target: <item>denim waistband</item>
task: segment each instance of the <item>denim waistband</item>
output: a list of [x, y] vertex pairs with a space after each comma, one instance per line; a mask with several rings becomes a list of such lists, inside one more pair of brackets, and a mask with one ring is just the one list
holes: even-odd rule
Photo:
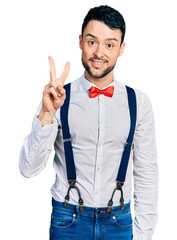
[[120, 209], [120, 205], [116, 206], [113, 206], [111, 212], [107, 212], [107, 207], [92, 207], [84, 206], [84, 211], [80, 211], [79, 209], [79, 205], [75, 205], [68, 203], [67, 207], [66, 208], [63, 206], [63, 202], [56, 201], [53, 197], [52, 200], [52, 205], [54, 209], [58, 209], [60, 211], [69, 212], [73, 213], [74, 212], [80, 215], [91, 217], [91, 218], [96, 216], [100, 217], [99, 216], [107, 215], [108, 216], [115, 215], [117, 216], [131, 212], [130, 211], [130, 202], [124, 205], [124, 209], [122, 210]]

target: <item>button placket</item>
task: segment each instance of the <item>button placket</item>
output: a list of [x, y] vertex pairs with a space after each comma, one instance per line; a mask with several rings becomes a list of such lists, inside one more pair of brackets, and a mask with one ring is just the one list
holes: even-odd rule
[[100, 197], [98, 193], [100, 192], [101, 180], [101, 170], [102, 158], [102, 154], [103, 148], [102, 150], [102, 145], [104, 138], [104, 131], [105, 133], [104, 126], [105, 112], [104, 99], [104, 95], [100, 94], [98, 97], [99, 117], [98, 120], [98, 136], [97, 153], [96, 161], [95, 176], [95, 196], [94, 200], [95, 204], [100, 204]]

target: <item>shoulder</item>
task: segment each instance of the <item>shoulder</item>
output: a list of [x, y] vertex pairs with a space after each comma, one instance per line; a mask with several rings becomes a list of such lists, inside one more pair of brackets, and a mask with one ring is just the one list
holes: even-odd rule
[[143, 91], [139, 89], [135, 88], [132, 86], [126, 84], [116, 79], [115, 82], [116, 89], [119, 93], [123, 92], [122, 93], [126, 94], [126, 86], [133, 89], [135, 92], [136, 97], [137, 101], [137, 104], [140, 105], [144, 102], [150, 102], [150, 100], [147, 94]]
[[[147, 93], [139, 89], [135, 88], [132, 86], [131, 86], [124, 84], [124, 90], [126, 93], [126, 86], [127, 86], [133, 89], [135, 93], [136, 98], [137, 112], [137, 123], [141, 121], [144, 117], [150, 114], [152, 114], [153, 110], [151, 101]], [[121, 84], [123, 88], [123, 83], [121, 83]]]
[[70, 85], [71, 91], [74, 92], [80, 92], [84, 91], [83, 87], [81, 83], [82, 81], [82, 77], [78, 77], [80, 78], [75, 79], [72, 81], [68, 83], [65, 83], [64, 87], [68, 87], [66, 86]]
[[135, 88], [134, 90], [136, 95], [137, 107], [137, 125], [141, 125], [143, 122], [146, 123], [149, 121], [150, 122], [152, 122], [153, 116], [153, 109], [151, 101], [148, 95], [144, 91]]
[[140, 109], [150, 107], [152, 107], [151, 101], [148, 95], [143, 91], [139, 89], [134, 88], [135, 93], [136, 95], [137, 101], [137, 105], [138, 105]]

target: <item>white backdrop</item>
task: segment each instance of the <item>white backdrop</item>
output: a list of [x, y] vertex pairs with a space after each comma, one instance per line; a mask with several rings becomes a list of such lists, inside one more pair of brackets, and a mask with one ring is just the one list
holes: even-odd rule
[[27, 1], [23, 0], [8, 0], [0, 2], [0, 26], [1, 31], [0, 46], [0, 101], [1, 107], [0, 128], [1, 138], [0, 181], [0, 238], [4, 240], [16, 239], [21, 240], [47, 240], [50, 221], [51, 203], [50, 188], [54, 181], [55, 176], [52, 164], [54, 151], [52, 152], [46, 168], [41, 174], [33, 178], [27, 179], [20, 175], [18, 168], [19, 154], [25, 136], [30, 133], [33, 118], [42, 96], [43, 87], [49, 82], [49, 70], [48, 55], [53, 56], [59, 76], [63, 69], [66, 61], [70, 61], [71, 69], [66, 83], [74, 80], [84, 72], [81, 62], [81, 52], [79, 48], [79, 36], [83, 19], [90, 8], [102, 4], [107, 4], [115, 8], [122, 13], [126, 21], [127, 29], [125, 40], [126, 46], [124, 54], [118, 61], [115, 70], [116, 78], [128, 85], [143, 91], [149, 96], [153, 106], [156, 128], [156, 135], [158, 152], [159, 174], [159, 202], [158, 206], [159, 220], [153, 238], [154, 240], [167, 239], [175, 239], [176, 233], [176, 184], [176, 142], [177, 126], [176, 107], [177, 99], [176, 95], [177, 78], [175, 69], [177, 52], [176, 44], [177, 40], [176, 31], [176, 22], [177, 22], [175, 1], [151, 0], [147, 1], [137, 0], [110, 0], [105, 1], [97, 0], [81, 1], [33, 0]]

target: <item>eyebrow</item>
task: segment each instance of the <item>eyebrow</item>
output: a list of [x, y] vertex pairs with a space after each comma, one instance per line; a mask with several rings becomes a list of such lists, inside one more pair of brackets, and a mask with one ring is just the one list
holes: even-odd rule
[[[117, 42], [119, 41], [115, 38], [107, 38], [105, 39], [110, 41], [113, 40]], [[89, 33], [85, 35], [87, 36], [86, 37], [90, 36], [90, 37], [94, 38], [98, 38], [97, 37]]]

